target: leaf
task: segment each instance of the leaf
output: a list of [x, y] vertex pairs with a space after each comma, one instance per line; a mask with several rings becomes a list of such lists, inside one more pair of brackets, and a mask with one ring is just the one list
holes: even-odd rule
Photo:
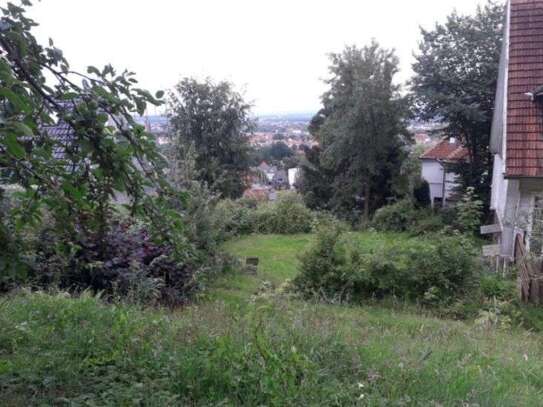
[[17, 110], [22, 111], [26, 113], [31, 113], [31, 107], [18, 95], [10, 89], [6, 88], [0, 88], [0, 95], [6, 98]]
[[18, 132], [19, 133], [25, 136], [31, 136], [34, 134], [33, 133], [32, 129], [25, 124], [21, 122], [17, 122], [13, 124], [14, 130], [15, 128]]
[[101, 74], [97, 67], [92, 66], [88, 66], [87, 71], [90, 74], [94, 74], [98, 76], [102, 75]]
[[164, 94], [164, 91], [162, 90], [160, 90], [156, 92], [155, 96], [158, 100], [159, 99], [163, 98]]
[[8, 153], [12, 155], [18, 159], [23, 159], [26, 153], [24, 148], [23, 147], [19, 142], [16, 136], [12, 133], [7, 135], [4, 139], [4, 141], [6, 145]]

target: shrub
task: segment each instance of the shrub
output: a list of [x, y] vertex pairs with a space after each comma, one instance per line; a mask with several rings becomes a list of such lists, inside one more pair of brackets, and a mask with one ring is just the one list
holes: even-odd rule
[[516, 283], [512, 279], [503, 277], [499, 274], [492, 272], [482, 274], [479, 279], [479, 285], [482, 295], [486, 298], [491, 299], [495, 298], [499, 300], [511, 300], [517, 297], [516, 288]]
[[393, 231], [400, 232], [407, 231], [413, 222], [413, 218], [415, 215], [415, 209], [410, 200], [402, 200], [398, 202], [381, 208], [377, 210], [373, 218], [373, 226], [377, 229], [383, 231]]
[[341, 239], [336, 229], [324, 229], [318, 235], [314, 246], [301, 257], [300, 273], [294, 283], [299, 291], [306, 295], [314, 293], [324, 293], [329, 297], [336, 297], [358, 301], [374, 297], [382, 298], [390, 296], [427, 303], [438, 303], [447, 302], [462, 295], [472, 286], [475, 267], [475, 250], [470, 240], [461, 236], [448, 236], [438, 235], [430, 239], [395, 242], [373, 252], [364, 251], [354, 246], [350, 246]]
[[427, 208], [426, 210], [418, 210], [416, 218], [410, 228], [409, 231], [412, 235], [417, 236], [422, 235], [426, 233], [433, 233], [438, 232], [444, 230], [447, 226], [444, 221], [442, 217]]
[[245, 202], [241, 200], [235, 201], [228, 199], [220, 201], [216, 206], [214, 215], [218, 222], [223, 239], [227, 239], [232, 237], [249, 234], [253, 232], [253, 229], [251, 213], [254, 210]]
[[352, 230], [352, 226], [346, 222], [334, 216], [331, 212], [323, 211], [314, 212], [312, 224], [312, 232], [317, 233], [324, 227], [332, 227], [344, 232]]
[[296, 290], [309, 297], [312, 296], [341, 297], [343, 291], [348, 284], [347, 276], [343, 274], [346, 263], [346, 255], [345, 248], [340, 241], [341, 232], [336, 228], [330, 227], [323, 227], [317, 233], [315, 242], [308, 251], [300, 256], [300, 272], [294, 280], [293, 284]]
[[414, 235], [419, 235], [425, 233], [429, 233], [438, 232], [444, 229], [447, 225], [441, 215], [428, 208], [418, 208], [409, 200], [403, 200], [394, 204], [383, 207], [376, 212], [372, 221], [372, 226], [378, 230], [382, 231], [399, 232], [408, 232]]
[[469, 233], [476, 233], [480, 225], [483, 212], [483, 202], [476, 197], [474, 187], [468, 187], [461, 199], [456, 205], [456, 210], [457, 216], [456, 223], [461, 231]]
[[255, 222], [257, 231], [261, 233], [289, 234], [304, 233], [309, 233], [312, 228], [312, 224], [314, 217], [311, 211], [306, 207], [298, 194], [292, 193], [284, 193], [279, 196], [276, 203], [261, 206], [255, 213]]

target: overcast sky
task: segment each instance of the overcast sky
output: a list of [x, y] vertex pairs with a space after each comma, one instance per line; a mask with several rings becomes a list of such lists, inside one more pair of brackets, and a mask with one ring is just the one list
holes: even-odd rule
[[461, 13], [472, 13], [480, 1], [472, 0], [179, 0], [43, 0], [36, 3], [30, 15], [41, 25], [37, 31], [39, 38], [45, 41], [51, 36], [74, 67], [80, 69], [90, 64], [98, 66], [111, 63], [118, 68], [127, 68], [136, 72], [142, 86], [153, 91], [170, 88], [183, 76], [232, 80], [253, 104], [255, 113], [298, 112], [316, 111], [319, 106], [319, 97], [325, 88], [321, 80], [327, 75], [327, 53], [340, 51], [346, 44], [365, 45], [375, 38], [385, 47], [395, 48], [401, 61], [401, 81], [409, 78], [412, 55], [420, 38], [418, 26], [429, 28], [437, 21], [442, 21], [455, 9]]

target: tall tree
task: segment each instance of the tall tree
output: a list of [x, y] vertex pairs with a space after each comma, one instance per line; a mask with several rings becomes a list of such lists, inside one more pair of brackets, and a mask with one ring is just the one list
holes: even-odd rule
[[[383, 49], [375, 41], [363, 48], [348, 47], [341, 53], [331, 55], [330, 77], [327, 81], [329, 89], [322, 97], [323, 108], [313, 119], [310, 126], [310, 131], [321, 147], [319, 157], [311, 156], [313, 162], [308, 160], [303, 168], [302, 191], [311, 192], [311, 200], [328, 200], [327, 207], [338, 212], [348, 213], [361, 206], [367, 219], [371, 210], [381, 205], [392, 192], [395, 179], [400, 176], [401, 164], [405, 154], [403, 149], [407, 135], [405, 124], [407, 109], [406, 100], [399, 95], [399, 87], [393, 81], [398, 69], [398, 60], [393, 51]], [[320, 185], [311, 185], [310, 179], [319, 182], [327, 177], [332, 179], [331, 188], [324, 188]], [[319, 180], [314, 171], [328, 174]], [[315, 196], [319, 191], [323, 193], [322, 197]]]
[[249, 134], [254, 130], [254, 123], [249, 114], [251, 106], [245, 102], [241, 94], [235, 91], [229, 82], [215, 83], [209, 79], [199, 82], [194, 79], [186, 78], [181, 81], [170, 94], [169, 102], [174, 154], [180, 162], [185, 160], [186, 151], [192, 149], [194, 153], [194, 169], [197, 180], [204, 182], [214, 191], [221, 193], [223, 197], [236, 198], [241, 196], [245, 187], [245, 177], [249, 168]]
[[421, 28], [422, 38], [413, 68], [415, 73], [412, 85], [418, 114], [424, 119], [444, 121], [447, 125], [446, 131], [448, 135], [459, 138], [469, 150], [469, 164], [456, 168], [461, 178], [463, 188], [474, 186], [477, 195], [487, 203], [489, 199], [492, 159], [489, 149], [490, 134], [503, 33], [504, 11], [503, 5], [488, 1], [486, 5], [478, 7], [474, 16], [466, 16], [452, 13], [444, 24], [437, 24], [430, 32]]

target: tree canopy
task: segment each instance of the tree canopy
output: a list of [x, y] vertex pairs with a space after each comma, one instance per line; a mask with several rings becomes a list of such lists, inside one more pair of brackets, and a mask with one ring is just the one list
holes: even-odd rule
[[185, 160], [187, 150], [193, 148], [195, 157], [195, 175], [198, 180], [204, 182], [213, 190], [228, 198], [239, 198], [245, 189], [245, 177], [249, 168], [249, 153], [250, 149], [248, 135], [254, 130], [254, 122], [250, 115], [250, 105], [244, 101], [242, 95], [234, 90], [232, 84], [228, 82], [214, 83], [210, 78], [200, 83], [194, 79], [186, 78], [176, 85], [169, 98], [169, 112], [172, 134], [174, 154], [179, 162]]
[[392, 192], [400, 174], [407, 134], [405, 123], [407, 108], [406, 100], [400, 96], [399, 87], [394, 82], [394, 77], [398, 70], [398, 60], [393, 51], [383, 49], [375, 41], [369, 45], [360, 49], [356, 47], [346, 47], [342, 53], [331, 55], [330, 77], [326, 82], [329, 88], [322, 97], [323, 108], [311, 121], [310, 131], [320, 146], [312, 150], [303, 166], [302, 190], [309, 203], [316, 203], [338, 212], [349, 213], [362, 207], [367, 218], [372, 209], [381, 205]]

